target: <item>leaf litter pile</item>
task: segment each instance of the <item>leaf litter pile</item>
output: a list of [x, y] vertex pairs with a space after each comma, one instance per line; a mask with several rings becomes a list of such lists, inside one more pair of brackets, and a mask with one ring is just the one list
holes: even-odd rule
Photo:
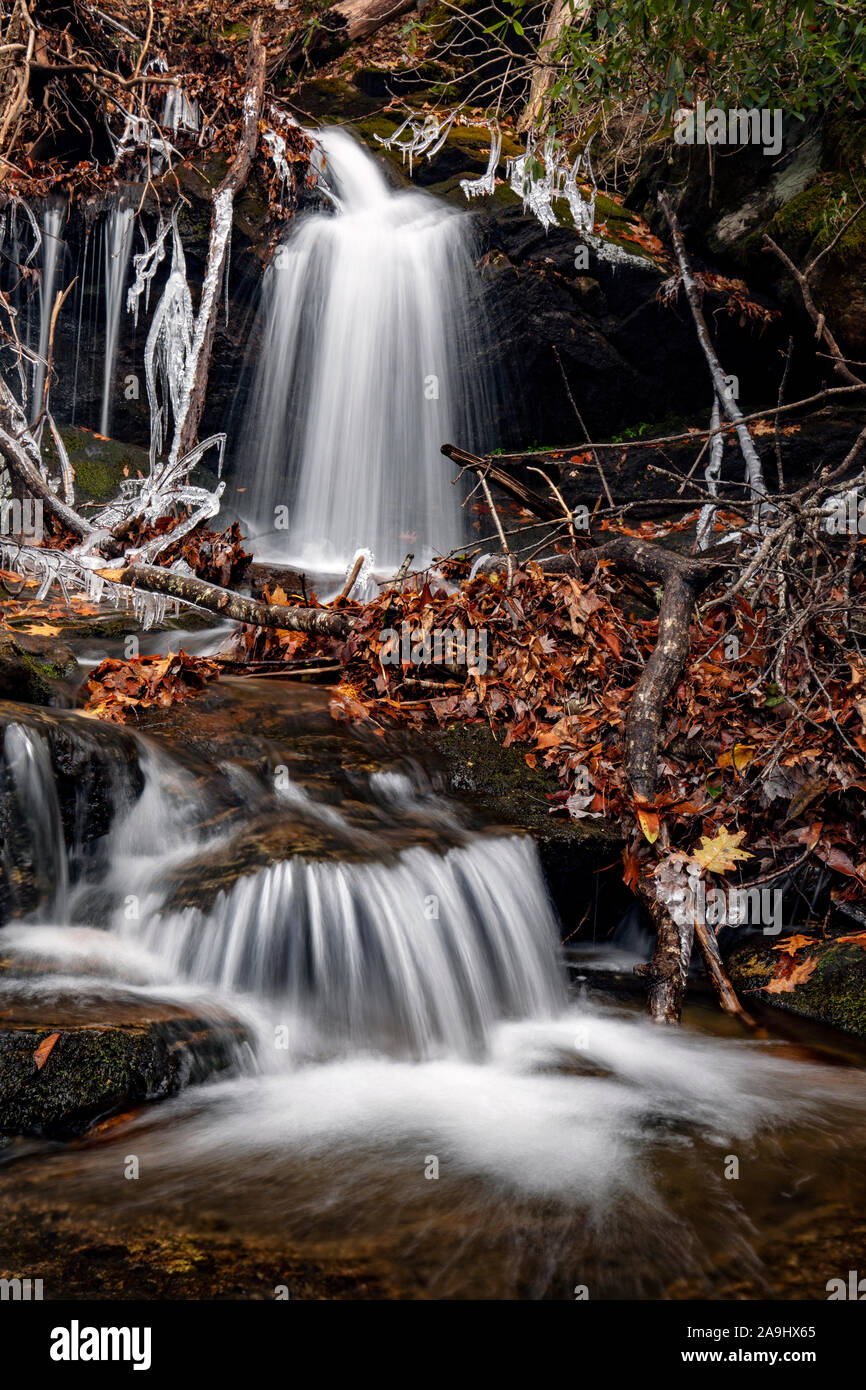
[[[456, 723], [485, 723], [499, 744], [521, 748], [528, 767], [548, 770], [555, 782], [548, 799], [550, 815], [579, 820], [603, 819], [624, 829], [624, 880], [633, 890], [653, 879], [656, 892], [700, 878], [723, 887], [780, 880], [808, 863], [832, 884], [831, 901], [856, 901], [866, 885], [866, 664], [857, 657], [821, 672], [822, 699], [802, 708], [803, 690], [812, 683], [810, 652], [792, 647], [781, 685], [767, 678], [769, 633], [766, 613], [754, 611], [744, 596], [706, 610], [691, 626], [689, 659], [665, 709], [659, 752], [658, 793], [653, 803], [636, 803], [623, 769], [623, 731], [633, 688], [657, 641], [657, 618], [635, 616], [624, 581], [603, 561], [590, 581], [544, 572], [536, 563], [515, 571], [509, 588], [505, 572], [469, 576], [469, 563], [451, 559], [400, 587], [388, 587], [373, 602], [336, 601], [353, 625], [345, 639], [240, 625], [225, 665], [279, 663], [299, 671], [317, 661], [339, 662], [343, 676], [331, 699], [332, 716], [384, 735], [389, 728], [430, 729]], [[104, 663], [91, 677], [89, 709], [103, 718], [125, 720], [142, 706], [191, 697], [216, 675], [220, 662], [182, 656]], [[815, 966], [783, 952], [770, 992], [785, 992], [809, 977]], [[450, 633], [476, 663], [431, 660], [436, 633]], [[738, 658], [725, 659], [725, 638], [737, 635]], [[266, 598], [291, 605], [296, 599], [277, 589]]]

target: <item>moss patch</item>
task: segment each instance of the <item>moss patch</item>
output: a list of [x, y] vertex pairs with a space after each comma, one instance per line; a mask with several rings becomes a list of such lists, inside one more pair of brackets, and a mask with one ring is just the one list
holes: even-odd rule
[[735, 987], [744, 992], [757, 990], [763, 1002], [811, 1019], [829, 1024], [866, 1039], [866, 950], [856, 946], [817, 940], [797, 954], [798, 964], [809, 956], [817, 957], [818, 964], [812, 976], [789, 993], [769, 994], [762, 988], [779, 968], [780, 953], [763, 943], [745, 942], [734, 949], [728, 962], [728, 969]]

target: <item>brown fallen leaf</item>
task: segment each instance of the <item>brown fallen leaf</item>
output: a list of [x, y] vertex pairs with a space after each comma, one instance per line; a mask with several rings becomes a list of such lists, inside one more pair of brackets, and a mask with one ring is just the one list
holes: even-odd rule
[[818, 965], [818, 956], [808, 957], [784, 976], [774, 978], [766, 985], [762, 987], [766, 993], [777, 994], [794, 991], [798, 985], [804, 983], [811, 977]]
[[806, 946], [814, 945], [814, 937], [807, 936], [802, 934], [795, 934], [774, 944], [772, 949], [776, 951], [781, 951], [792, 956], [799, 950]]
[[848, 935], [836, 938], [836, 941], [840, 944], [854, 944], [862, 947], [866, 950], [866, 931]]
[[39, 1045], [33, 1055], [37, 1067], [40, 1071], [45, 1064], [51, 1052], [59, 1038], [60, 1034], [55, 1032], [44, 1039]]

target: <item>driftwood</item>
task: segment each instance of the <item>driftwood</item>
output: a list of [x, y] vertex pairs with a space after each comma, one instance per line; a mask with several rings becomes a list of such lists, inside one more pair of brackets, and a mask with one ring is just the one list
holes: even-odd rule
[[335, 637], [345, 637], [351, 626], [351, 620], [347, 615], [324, 608], [306, 608], [267, 603], [249, 598], [191, 576], [182, 575], [161, 566], [137, 565], [128, 566], [121, 574], [120, 583], [167, 595], [229, 619], [249, 625]]

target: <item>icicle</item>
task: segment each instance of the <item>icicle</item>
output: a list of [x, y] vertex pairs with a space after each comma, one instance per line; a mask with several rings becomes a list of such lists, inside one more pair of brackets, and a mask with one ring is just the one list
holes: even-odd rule
[[140, 224], [139, 228], [145, 245], [145, 250], [132, 258], [136, 278], [127, 293], [127, 311], [134, 313], [134, 324], [138, 325], [138, 311], [140, 297], [143, 291], [145, 295], [145, 309], [149, 308], [149, 299], [150, 285], [165, 254], [165, 241], [171, 229], [171, 223], [160, 220], [154, 244], [150, 245], [144, 226]]
[[491, 146], [487, 169], [484, 175], [474, 180], [461, 180], [460, 186], [465, 196], [469, 199], [484, 195], [492, 195], [495, 191], [495, 173], [501, 153], [502, 137], [498, 123], [493, 122], [488, 124], [491, 140]]
[[197, 134], [201, 126], [200, 109], [197, 101], [188, 99], [180, 87], [170, 86], [166, 95], [161, 123], [164, 127], [172, 129], [177, 134], [180, 128]]
[[119, 201], [112, 207], [104, 234], [105, 267], [104, 292], [106, 322], [105, 329], [105, 354], [100, 422], [100, 433], [108, 436], [111, 415], [110, 406], [115, 362], [117, 357], [122, 299], [134, 234], [134, 213], [132, 208]]
[[[413, 162], [419, 155], [426, 154], [429, 160], [440, 150], [448, 135], [455, 119], [454, 114], [443, 123], [435, 116], [429, 115], [422, 121], [409, 116], [391, 136], [386, 137], [374, 136], [388, 150], [399, 148], [404, 164], [408, 158], [410, 176], [413, 171]], [[401, 141], [400, 137], [408, 127], [410, 133], [409, 138]]]

